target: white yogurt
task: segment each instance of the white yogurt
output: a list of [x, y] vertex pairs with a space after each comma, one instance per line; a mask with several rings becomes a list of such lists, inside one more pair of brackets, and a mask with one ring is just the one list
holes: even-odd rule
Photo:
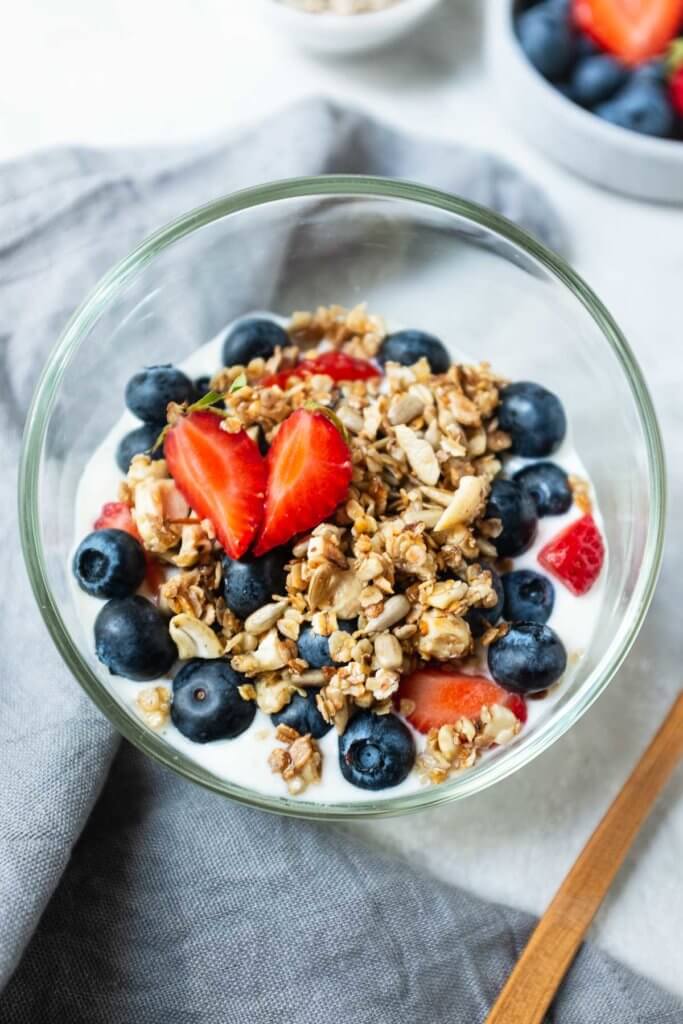
[[[274, 728], [268, 716], [257, 710], [253, 725], [236, 739], [199, 744], [189, 741], [170, 723], [159, 733], [166, 742], [220, 779], [267, 795], [288, 796], [285, 782], [268, 768], [268, 756], [274, 745]], [[558, 581], [554, 580], [555, 604], [548, 623], [559, 635], [567, 652], [569, 666], [560, 684], [542, 700], [528, 700], [528, 721], [523, 730], [527, 731], [549, 714], [561, 691], [577, 671], [584, 651], [588, 649], [601, 608], [606, 570], [604, 566], [600, 578], [587, 595], [576, 597]], [[115, 459], [116, 446], [125, 434], [140, 424], [127, 409], [86, 464], [77, 489], [75, 507], [75, 545], [91, 530], [104, 502], [116, 500], [121, 477]], [[323, 758], [322, 780], [299, 798], [302, 802], [333, 803], [387, 799], [417, 791], [422, 785], [415, 770], [401, 785], [375, 792], [360, 789], [347, 782], [339, 770], [337, 737], [334, 728], [318, 741]], [[515, 568], [539, 568], [537, 558], [539, 550], [567, 525], [583, 515], [574, 505], [566, 515], [541, 518], [535, 542], [531, 549], [514, 560]], [[195, 352], [179, 366], [192, 378], [214, 374], [221, 365], [221, 346], [227, 331], [223, 332]], [[71, 578], [73, 593], [84, 634], [84, 645], [94, 654], [94, 622], [103, 602], [84, 593]], [[105, 686], [139, 723], [134, 701], [141, 689], [151, 683], [138, 683], [111, 675], [102, 665], [99, 674]], [[584, 466], [573, 446], [569, 434], [551, 460], [570, 473], [588, 479]], [[510, 473], [533, 460], [510, 458], [506, 461], [506, 472]], [[592, 492], [593, 516], [600, 527], [603, 523]], [[424, 746], [425, 737], [415, 732], [418, 751]], [[272, 314], [255, 313], [249, 315], [266, 315], [284, 325], [287, 321]], [[500, 750], [483, 754], [487, 757], [499, 756]], [[457, 354], [458, 361], [469, 362], [466, 356]]]

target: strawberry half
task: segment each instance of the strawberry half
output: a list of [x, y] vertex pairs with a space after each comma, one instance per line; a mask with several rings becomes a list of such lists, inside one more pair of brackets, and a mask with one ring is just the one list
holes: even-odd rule
[[601, 534], [592, 516], [585, 515], [566, 528], [541, 549], [537, 558], [540, 564], [565, 584], [570, 591], [578, 596], [585, 594], [595, 583], [601, 571], [605, 555], [605, 547]]
[[346, 497], [352, 474], [351, 452], [337, 426], [322, 412], [299, 409], [284, 421], [277, 432], [267, 456], [268, 476], [264, 519], [254, 553], [260, 555], [284, 543], [297, 534], [315, 527], [334, 512], [338, 504]]
[[[123, 502], [108, 502], [103, 506], [100, 515], [94, 523], [94, 530], [110, 529], [117, 529], [128, 533], [141, 543], [141, 538], [132, 516], [131, 507]], [[145, 579], [150, 589], [154, 595], [166, 578], [162, 567], [149, 552], [145, 551], [146, 567]]]
[[351, 356], [341, 352], [334, 351], [324, 353], [311, 359], [304, 359], [295, 367], [272, 374], [262, 379], [259, 383], [263, 386], [271, 386], [278, 385], [285, 391], [291, 378], [302, 378], [323, 374], [329, 376], [336, 382], [372, 379], [381, 375], [377, 367], [367, 360]]
[[221, 418], [210, 411], [197, 411], [179, 419], [169, 431], [164, 441], [164, 452], [169, 471], [182, 495], [200, 518], [210, 519], [220, 543], [231, 558], [237, 559], [247, 551], [255, 536], [261, 521], [266, 483], [266, 465], [255, 442], [242, 430], [237, 433], [230, 433], [221, 429]]
[[576, 25], [595, 40], [600, 46], [629, 64], [635, 65], [660, 55], [677, 33], [683, 19], [683, 0], [573, 0], [573, 15]]
[[484, 677], [457, 673], [441, 666], [430, 666], [417, 670], [401, 681], [398, 698], [410, 700], [414, 705], [414, 709], [407, 717], [414, 728], [423, 733], [446, 724], [453, 724], [460, 718], [478, 719], [483, 707], [498, 704], [508, 707], [523, 723], [526, 719], [526, 705], [523, 699], [517, 695], [511, 694], [491, 680]]

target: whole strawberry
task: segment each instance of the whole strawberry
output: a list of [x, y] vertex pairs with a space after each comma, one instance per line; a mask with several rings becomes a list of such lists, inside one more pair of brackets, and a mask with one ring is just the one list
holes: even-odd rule
[[671, 104], [679, 117], [683, 117], [683, 38], [678, 38], [670, 45], [667, 63], [669, 74], [669, 93]]

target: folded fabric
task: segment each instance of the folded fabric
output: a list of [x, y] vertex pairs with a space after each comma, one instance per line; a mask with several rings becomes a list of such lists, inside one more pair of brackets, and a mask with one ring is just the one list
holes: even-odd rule
[[[13, 582], [0, 624], [3, 677], [0, 693], [0, 1014], [3, 1024], [64, 1020], [70, 1024], [279, 1021], [316, 1022], [481, 1021], [523, 946], [533, 922], [523, 913], [487, 903], [426, 877], [329, 827], [280, 818], [242, 807], [193, 786], [124, 745], [79, 689], [53, 649], [29, 592], [19, 554], [14, 503], [7, 501], [0, 512], [6, 579]], [[5, 480], [14, 479], [24, 412], [46, 355], [68, 317], [100, 275], [152, 230], [188, 208], [240, 187], [286, 176], [340, 172], [386, 174], [436, 185], [498, 209], [558, 249], [566, 244], [561, 226], [540, 192], [499, 159], [461, 147], [408, 137], [355, 112], [311, 99], [230, 140], [184, 148], [106, 152], [69, 148], [39, 154], [0, 168], [0, 351], [4, 387], [0, 395], [0, 466]], [[683, 1022], [683, 1009], [675, 999], [589, 945], [583, 948], [552, 1011], [556, 1022]]]

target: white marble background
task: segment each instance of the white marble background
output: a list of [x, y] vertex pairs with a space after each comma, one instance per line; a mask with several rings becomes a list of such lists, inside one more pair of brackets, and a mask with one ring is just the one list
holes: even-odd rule
[[[663, 574], [653, 609], [629, 662], [607, 693], [569, 734], [527, 769], [474, 800], [405, 819], [353, 826], [366, 837], [407, 854], [430, 871], [487, 896], [540, 913], [628, 772], [682, 683], [680, 626], [683, 566], [680, 510], [683, 505], [683, 423], [681, 395], [683, 372], [683, 210], [644, 204], [611, 195], [572, 177], [525, 147], [501, 117], [480, 60], [480, 6], [477, 0], [447, 0], [420, 32], [390, 52], [347, 61], [324, 61], [300, 54], [257, 22], [248, 0], [59, 0], [35, 0], [6, 7], [0, 42], [0, 160], [59, 142], [104, 145], [180, 141], [224, 131], [303, 95], [320, 92], [359, 103], [398, 125], [477, 144], [510, 157], [545, 186], [571, 226], [574, 262], [611, 309], [626, 332], [648, 378], [664, 428], [670, 474], [670, 527]], [[592, 938], [611, 952], [683, 996], [683, 774], [680, 770], [641, 836], [593, 928]]]

